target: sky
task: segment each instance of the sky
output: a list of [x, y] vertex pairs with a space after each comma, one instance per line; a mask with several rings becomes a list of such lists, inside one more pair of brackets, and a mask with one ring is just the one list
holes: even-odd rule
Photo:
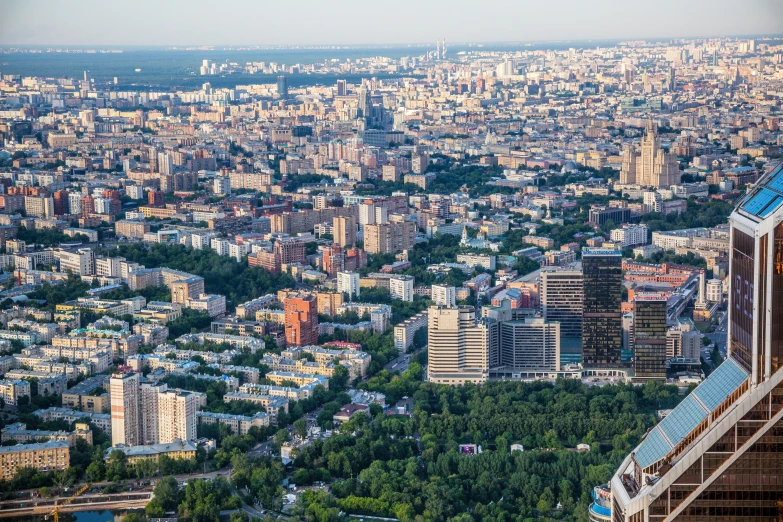
[[395, 0], [382, 2], [370, 0], [135, 0], [126, 3], [113, 0], [0, 0], [0, 45], [113, 46], [148, 46], [223, 45], [227, 46], [280, 45], [431, 43], [437, 38], [446, 38], [448, 42], [520, 42], [550, 40], [627, 39], [774, 34], [783, 34], [783, 0], [501, 0]]

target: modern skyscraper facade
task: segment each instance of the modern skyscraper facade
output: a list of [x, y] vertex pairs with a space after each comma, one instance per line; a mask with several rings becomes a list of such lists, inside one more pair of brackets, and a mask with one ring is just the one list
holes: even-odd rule
[[336, 85], [336, 95], [339, 96], [346, 96], [347, 94], [347, 85], [346, 80], [337, 80]]
[[622, 341], [622, 314], [621, 310], [622, 294], [622, 253], [613, 249], [585, 248], [583, 252], [582, 263], [584, 282], [583, 332], [583, 362], [585, 367], [600, 367], [615, 366], [620, 364]]
[[279, 98], [283, 99], [287, 99], [289, 95], [288, 86], [288, 81], [287, 76], [283, 75], [279, 75], [277, 78], [277, 91]]
[[557, 321], [560, 325], [560, 333], [562, 337], [573, 338], [580, 338], [582, 334], [582, 319], [584, 295], [584, 283], [582, 271], [578, 265], [564, 267], [545, 267], [541, 269], [540, 276], [539, 293], [543, 317], [547, 321]]
[[530, 317], [523, 320], [513, 320], [500, 323], [500, 363], [504, 366], [516, 369], [525, 369], [559, 371], [560, 347], [560, 324], [556, 322], [548, 322], [541, 318]]
[[624, 522], [656, 520], [699, 521], [763, 521], [783, 520], [783, 327], [783, 226], [783, 167], [778, 167], [759, 181], [740, 202], [730, 218], [728, 337], [728, 358], [655, 427], [624, 461], [611, 480], [612, 502], [611, 521]]
[[650, 292], [639, 292], [634, 295], [633, 331], [634, 339], [634, 362], [633, 366], [635, 378], [666, 380], [667, 341], [666, 321], [667, 317], [667, 298], [665, 294]]

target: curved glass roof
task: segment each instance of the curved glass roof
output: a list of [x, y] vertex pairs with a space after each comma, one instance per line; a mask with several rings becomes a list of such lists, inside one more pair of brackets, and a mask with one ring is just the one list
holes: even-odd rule
[[761, 178], [739, 205], [738, 209], [757, 217], [764, 218], [779, 208], [783, 203], [783, 163], [771, 172]]

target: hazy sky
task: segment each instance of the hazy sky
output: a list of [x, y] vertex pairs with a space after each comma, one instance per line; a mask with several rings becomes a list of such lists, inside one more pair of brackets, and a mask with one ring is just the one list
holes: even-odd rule
[[111, 0], [0, 0], [0, 45], [250, 45], [428, 43], [441, 36], [452, 42], [471, 42], [676, 37], [783, 33], [783, 1], [777, 0], [474, 0], [272, 0], [133, 0], [126, 2]]

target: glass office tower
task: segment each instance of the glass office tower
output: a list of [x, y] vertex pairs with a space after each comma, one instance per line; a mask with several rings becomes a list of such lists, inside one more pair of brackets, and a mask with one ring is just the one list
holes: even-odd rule
[[597, 248], [587, 248], [583, 250], [582, 261], [584, 284], [584, 297], [582, 335], [583, 339], [583, 362], [585, 367], [608, 367], [620, 365], [622, 342], [622, 315], [621, 311], [622, 291], [622, 255], [620, 251]]
[[654, 292], [639, 292], [634, 295], [633, 331], [634, 339], [634, 352], [633, 359], [634, 377], [638, 379], [652, 379], [665, 380], [666, 376], [667, 341], [666, 333], [667, 305], [667, 298], [665, 294]]
[[627, 457], [610, 481], [612, 502], [611, 517], [613, 522], [670, 521], [783, 521], [783, 333], [783, 167], [778, 167], [759, 181], [740, 202], [731, 216], [728, 321], [728, 358], [647, 435], [637, 448]]

